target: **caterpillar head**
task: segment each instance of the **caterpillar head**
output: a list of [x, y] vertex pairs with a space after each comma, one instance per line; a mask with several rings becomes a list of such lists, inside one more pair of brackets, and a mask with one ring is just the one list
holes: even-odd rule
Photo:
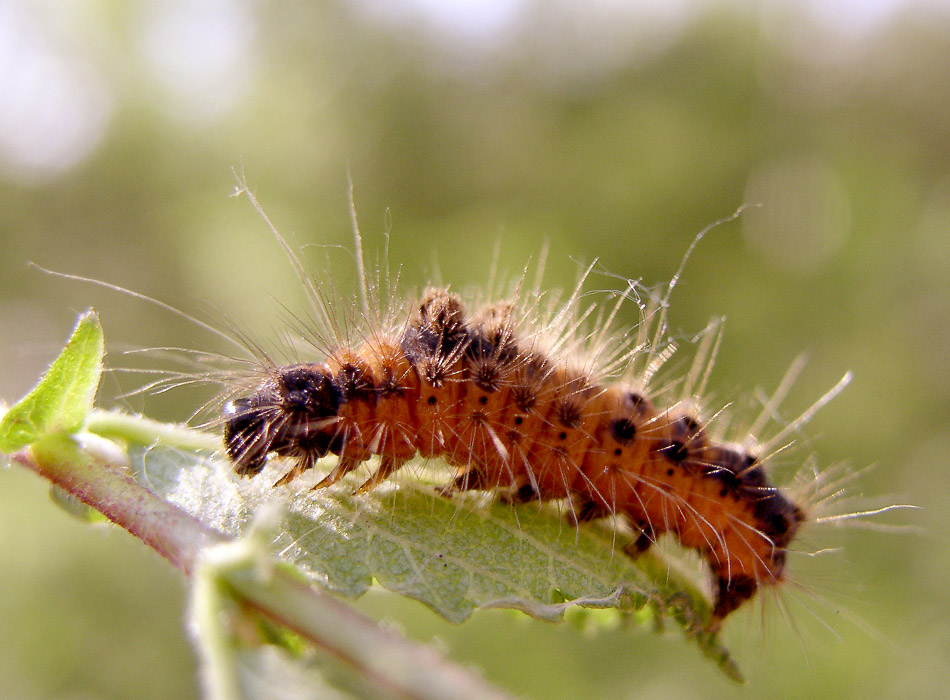
[[341, 389], [326, 368], [315, 364], [299, 364], [276, 369], [252, 396], [239, 398], [227, 403], [224, 410], [224, 438], [227, 451], [238, 474], [252, 476], [263, 470], [268, 454], [273, 452], [283, 456], [318, 458], [327, 455], [337, 437], [338, 412], [343, 400]]

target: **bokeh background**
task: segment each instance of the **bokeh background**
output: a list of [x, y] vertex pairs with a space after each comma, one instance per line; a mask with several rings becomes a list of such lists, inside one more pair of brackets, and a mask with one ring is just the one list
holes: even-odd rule
[[[329, 252], [335, 287], [353, 289], [350, 237], [347, 169], [370, 260], [381, 255], [384, 232], [391, 231], [389, 258], [408, 289], [438, 277], [459, 289], [485, 284], [496, 243], [506, 272], [516, 274], [548, 245], [547, 287], [570, 287], [582, 262], [598, 258], [613, 274], [654, 284], [669, 280], [697, 231], [747, 202], [763, 204], [703, 240], [672, 299], [673, 332], [687, 338], [715, 315], [729, 317], [711, 388], [724, 400], [776, 384], [794, 358], [805, 351], [810, 361], [787, 404], [790, 418], [852, 370], [856, 380], [815, 419], [807, 431], [822, 464], [874, 465], [851, 492], [923, 509], [875, 520], [918, 528], [898, 535], [851, 528], [816, 533], [804, 546], [841, 548], [832, 556], [792, 560], [803, 586], [772, 605], [737, 616], [726, 630], [752, 685], [743, 690], [730, 683], [675, 633], [662, 637], [605, 631], [592, 635], [491, 610], [456, 628], [409, 601], [378, 593], [361, 600], [359, 608], [441, 648], [507, 689], [530, 698], [940, 697], [950, 685], [950, 508], [950, 104], [950, 10], [947, 3], [865, 2], [745, 3], [500, 0], [360, 0], [308, 3], [267, 0], [0, 2], [0, 397], [11, 402], [27, 391], [66, 338], [77, 312], [94, 305], [102, 317], [113, 364], [124, 364], [127, 348], [168, 346], [223, 350], [211, 336], [141, 300], [45, 275], [26, 263], [120, 284], [211, 320], [224, 314], [262, 338], [281, 329], [280, 303], [299, 305], [300, 288], [280, 250], [246, 201], [229, 198], [240, 168], [277, 226], [313, 257], [315, 270]], [[120, 530], [86, 528], [50, 503], [45, 484], [22, 469], [3, 469], [0, 480], [0, 698], [196, 698], [195, 664], [182, 626], [187, 591], [177, 572]], [[196, 404], [190, 395], [110, 399], [141, 380], [114, 374], [104, 380], [103, 400], [166, 419], [185, 419]], [[604, 276], [594, 286], [615, 287], [623, 281]]]

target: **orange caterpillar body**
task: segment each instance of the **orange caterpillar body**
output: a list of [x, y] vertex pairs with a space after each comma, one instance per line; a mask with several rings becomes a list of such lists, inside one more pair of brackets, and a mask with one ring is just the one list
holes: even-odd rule
[[662, 533], [672, 532], [684, 546], [698, 550], [707, 560], [717, 581], [714, 626], [757, 591], [758, 586], [775, 584], [783, 580], [787, 549], [804, 518], [802, 510], [768, 482], [762, 463], [748, 451], [712, 440], [697, 416], [681, 405], [661, 406], [643, 392], [619, 384], [603, 385], [517, 333], [510, 304], [491, 305], [469, 318], [458, 297], [443, 289], [428, 290], [404, 326], [390, 336], [371, 334], [361, 346], [333, 350], [325, 362], [272, 367], [248, 395], [230, 402], [225, 409], [225, 442], [236, 471], [243, 475], [259, 474], [271, 453], [292, 459], [293, 467], [276, 485], [290, 482], [327, 454], [339, 455], [339, 462], [316, 487], [330, 486], [372, 456], [380, 456], [379, 468], [358, 490], [372, 489], [417, 455], [442, 458], [459, 469], [456, 478], [441, 491], [492, 490], [518, 501], [568, 499], [575, 521], [623, 514], [640, 532], [625, 551], [634, 556], [646, 550]]

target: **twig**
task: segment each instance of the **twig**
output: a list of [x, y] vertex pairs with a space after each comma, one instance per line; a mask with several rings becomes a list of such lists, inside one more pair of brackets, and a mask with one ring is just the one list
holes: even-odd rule
[[357, 668], [368, 681], [392, 694], [416, 700], [504, 700], [511, 697], [489, 686], [483, 679], [446, 661], [430, 648], [387, 631], [343, 603], [306, 582], [250, 540], [234, 540], [214, 530], [146, 489], [125, 471], [79, 449], [73, 436], [53, 433], [13, 455], [12, 460], [51, 481], [149, 545], [186, 574], [200, 578], [210, 575], [227, 588], [239, 602], [291, 629], [309, 641]]

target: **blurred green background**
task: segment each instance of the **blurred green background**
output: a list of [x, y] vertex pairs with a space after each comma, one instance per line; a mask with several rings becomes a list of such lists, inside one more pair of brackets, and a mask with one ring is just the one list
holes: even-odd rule
[[[246, 201], [232, 199], [233, 167], [241, 169], [277, 226], [310, 254], [316, 270], [330, 254], [336, 288], [352, 290], [352, 260], [335, 246], [351, 245], [346, 169], [350, 168], [368, 259], [381, 255], [384, 231], [391, 230], [390, 261], [410, 289], [439, 276], [458, 290], [486, 283], [494, 246], [500, 242], [504, 270], [514, 275], [548, 243], [547, 287], [572, 286], [581, 262], [599, 258], [610, 272], [656, 285], [670, 279], [697, 231], [747, 201], [763, 204], [702, 241], [672, 299], [672, 330], [686, 338], [715, 316], [729, 317], [711, 388], [722, 401], [776, 383], [795, 357], [806, 351], [810, 361], [787, 404], [787, 418], [804, 409], [850, 369], [854, 383], [809, 425], [808, 433], [822, 464], [875, 465], [852, 492], [924, 509], [876, 520], [917, 526], [917, 533], [818, 528], [802, 540], [804, 548], [841, 547], [832, 557], [791, 559], [802, 588], [730, 619], [726, 634], [751, 682], [744, 690], [726, 680], [677, 635], [580, 632], [491, 610], [456, 628], [409, 601], [377, 593], [358, 606], [443, 649], [504, 687], [530, 698], [941, 697], [950, 683], [950, 510], [944, 505], [950, 490], [950, 19], [947, 7], [886, 9], [887, 3], [735, 4], [501, 1], [487, 3], [363, 0], [301, 4], [267, 0], [143, 3], [0, 2], [0, 394], [8, 402], [27, 391], [68, 335], [76, 313], [92, 305], [101, 313], [113, 364], [127, 364], [123, 349], [163, 346], [224, 350], [214, 338], [140, 300], [44, 275], [26, 263], [117, 283], [207, 318], [222, 314], [264, 338], [281, 327], [280, 301], [300, 309], [300, 289], [278, 247]], [[174, 569], [119, 530], [85, 528], [49, 502], [46, 484], [20, 468], [0, 472], [0, 698], [195, 698], [195, 664], [182, 626], [186, 587]], [[187, 419], [198, 399], [176, 395], [118, 401], [163, 419]], [[138, 384], [136, 377], [108, 375], [102, 402]], [[600, 277], [593, 286], [616, 287], [621, 281]]]

